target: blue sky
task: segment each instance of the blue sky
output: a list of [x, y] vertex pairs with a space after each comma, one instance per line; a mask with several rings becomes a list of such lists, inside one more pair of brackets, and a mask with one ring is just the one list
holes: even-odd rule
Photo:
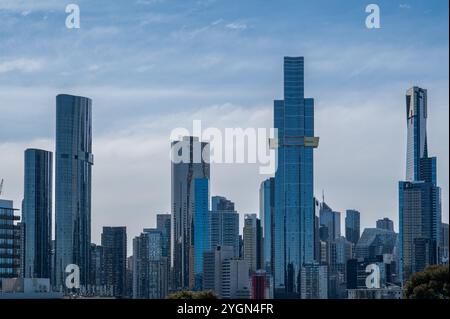
[[[318, 196], [324, 188], [326, 200], [336, 210], [355, 208], [361, 210], [363, 227], [373, 226], [376, 219], [387, 216], [397, 221], [397, 181], [404, 178], [406, 128], [404, 98], [406, 90], [414, 84], [429, 89], [429, 137], [430, 153], [438, 156], [439, 182], [443, 189], [443, 218], [448, 222], [448, 57], [448, 2], [440, 0], [428, 1], [371, 1], [381, 8], [381, 29], [370, 30], [365, 27], [365, 7], [370, 1], [348, 0], [290, 1], [176, 0], [71, 0], [0, 0], [0, 177], [6, 178], [4, 196], [20, 202], [23, 185], [23, 150], [29, 146], [54, 149], [55, 94], [70, 93], [92, 97], [94, 101], [94, 151], [96, 158], [94, 169], [93, 238], [98, 241], [101, 225], [127, 225], [131, 238], [143, 228], [154, 225], [154, 213], [170, 211], [170, 163], [168, 159], [170, 130], [178, 126], [190, 128], [193, 119], [200, 119], [207, 125], [221, 127], [270, 127], [272, 122], [272, 99], [282, 98], [282, 58], [286, 55], [303, 55], [306, 61], [306, 95], [316, 98], [316, 130], [322, 142], [315, 154], [315, 188]], [[256, 167], [238, 166], [213, 168], [212, 194], [224, 195], [235, 201], [239, 212], [258, 212], [258, 189], [260, 181], [266, 177], [258, 175]], [[70, 30], [65, 27], [65, 5], [77, 3], [81, 10], [81, 29]]]

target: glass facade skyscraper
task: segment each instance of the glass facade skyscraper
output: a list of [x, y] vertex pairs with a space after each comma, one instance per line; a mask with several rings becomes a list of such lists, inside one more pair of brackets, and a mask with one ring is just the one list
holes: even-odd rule
[[20, 255], [21, 247], [21, 239], [17, 232], [20, 230], [20, 226], [16, 222], [21, 218], [14, 213], [18, 210], [13, 208], [13, 201], [0, 199], [0, 282], [2, 278], [14, 278], [19, 277], [20, 273], [21, 253]]
[[195, 281], [194, 288], [197, 290], [201, 290], [202, 285], [203, 267], [203, 253], [210, 250], [210, 223], [209, 200], [209, 180], [206, 178], [199, 178], [194, 181], [195, 192], [194, 215], [194, 223], [193, 227], [194, 239], [194, 271]]
[[91, 239], [91, 181], [93, 160], [92, 147], [92, 100], [86, 97], [67, 95], [58, 95], [56, 99], [56, 144], [55, 213], [55, 266], [56, 270], [55, 281], [57, 288], [62, 287], [65, 281], [65, 270], [68, 264], [76, 264], [80, 270], [80, 285], [88, 285], [89, 263], [89, 254]]
[[399, 182], [399, 200], [400, 262], [400, 279], [403, 283], [414, 273], [423, 270], [426, 266], [438, 263], [439, 245], [441, 226], [441, 189], [437, 186], [436, 157], [428, 157], [427, 130], [427, 125], [426, 121], [428, 116], [427, 90], [417, 87], [413, 87], [406, 92], [407, 144], [406, 169], [406, 181]]
[[299, 298], [301, 294], [301, 269], [304, 264], [310, 264], [314, 262], [314, 232], [315, 224], [313, 186], [313, 149], [318, 146], [318, 138], [314, 137], [314, 99], [304, 98], [304, 57], [284, 57], [284, 100], [275, 100], [274, 105], [274, 126], [278, 131], [277, 152], [277, 170], [275, 176], [275, 223], [274, 246], [275, 257], [274, 264], [275, 269], [274, 286], [276, 295], [288, 298]]
[[172, 214], [171, 251], [171, 263], [173, 274], [173, 289], [178, 290], [183, 289], [192, 289], [194, 285], [194, 234], [193, 230], [194, 220], [195, 198], [195, 179], [209, 179], [210, 175], [209, 152], [209, 144], [202, 142], [196, 137], [185, 137], [180, 141], [176, 141], [172, 142], [171, 189]]
[[239, 215], [235, 210], [234, 203], [224, 197], [218, 196], [212, 196], [212, 207], [210, 213], [210, 249], [214, 250], [218, 246], [229, 246], [233, 248], [233, 256], [238, 259], [239, 256], [239, 249], [240, 245], [239, 234]]
[[103, 227], [101, 238], [103, 252], [104, 278], [104, 284], [112, 288], [112, 295], [116, 297], [124, 297], [126, 293], [126, 269], [127, 247], [127, 238], [126, 227]]
[[260, 188], [260, 192], [259, 196], [260, 202], [260, 215], [261, 225], [263, 229], [263, 250], [264, 264], [265, 270], [272, 274], [273, 264], [272, 262], [273, 258], [273, 241], [274, 221], [275, 199], [274, 201], [275, 193], [275, 178], [269, 178], [262, 182]]
[[52, 206], [53, 172], [53, 153], [44, 150], [32, 149], [25, 150], [24, 169], [24, 196], [22, 217], [22, 221], [25, 226], [24, 250], [25, 254], [24, 259], [24, 270], [26, 278], [51, 278], [51, 251], [52, 229]]
[[345, 223], [345, 236], [348, 241], [355, 245], [358, 241], [360, 237], [360, 212], [356, 210], [347, 210], [346, 212]]

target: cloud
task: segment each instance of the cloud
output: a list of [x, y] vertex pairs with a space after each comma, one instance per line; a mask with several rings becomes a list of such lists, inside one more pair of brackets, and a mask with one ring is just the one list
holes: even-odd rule
[[400, 4], [399, 7], [401, 9], [410, 9], [412, 8], [410, 4], [404, 3], [405, 4]]
[[24, 72], [35, 72], [40, 70], [43, 68], [44, 64], [41, 60], [22, 58], [17, 58], [19, 59], [15, 59], [4, 61], [0, 61], [0, 73], [15, 72], [13, 71]]
[[234, 30], [243, 30], [247, 29], [247, 24], [246, 24], [242, 22], [233, 22], [226, 25], [226, 28]]
[[64, 9], [67, 1], [55, 0], [41, 0], [37, 1], [23, 0], [0, 0], [0, 10], [5, 10], [17, 12], [34, 11], [41, 11], [61, 9], [62, 10]]

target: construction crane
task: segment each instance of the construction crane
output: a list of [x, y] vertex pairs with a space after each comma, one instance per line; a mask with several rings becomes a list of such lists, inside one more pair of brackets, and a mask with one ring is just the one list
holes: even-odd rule
[[1, 197], [3, 186], [4, 180], [2, 177], [0, 184], [0, 195]]

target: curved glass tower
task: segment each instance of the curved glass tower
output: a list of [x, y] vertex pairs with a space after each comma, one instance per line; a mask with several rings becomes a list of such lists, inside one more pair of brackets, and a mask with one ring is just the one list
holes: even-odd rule
[[65, 270], [68, 264], [76, 264], [80, 269], [80, 285], [88, 285], [89, 263], [89, 251], [91, 235], [91, 172], [93, 163], [92, 144], [92, 100], [85, 97], [66, 95], [58, 95], [56, 99], [56, 146], [55, 215], [55, 283], [59, 289], [65, 282]]

